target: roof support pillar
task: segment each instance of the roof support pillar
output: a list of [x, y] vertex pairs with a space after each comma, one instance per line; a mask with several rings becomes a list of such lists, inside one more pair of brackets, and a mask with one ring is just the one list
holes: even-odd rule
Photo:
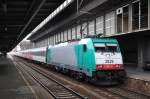
[[148, 0], [148, 26], [150, 30], [150, 0]]
[[139, 37], [138, 41], [137, 39], [138, 47], [138, 69], [142, 69], [140, 68], [144, 67], [144, 60], [145, 62], [144, 57], [144, 41], [143, 37]]

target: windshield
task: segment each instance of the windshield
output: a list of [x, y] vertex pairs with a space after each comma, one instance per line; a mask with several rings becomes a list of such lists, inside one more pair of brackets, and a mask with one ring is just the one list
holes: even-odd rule
[[119, 50], [118, 49], [118, 45], [117, 44], [107, 43], [96, 43], [98, 44], [94, 44], [95, 52], [118, 52]]
[[106, 51], [106, 47], [105, 43], [96, 43], [98, 44], [94, 44], [95, 50], [95, 52], [105, 52]]
[[106, 47], [108, 52], [117, 52], [118, 51], [118, 47], [117, 44], [107, 44], [106, 42]]
[[106, 50], [106, 48], [104, 47], [95, 47], [95, 52], [105, 52]]

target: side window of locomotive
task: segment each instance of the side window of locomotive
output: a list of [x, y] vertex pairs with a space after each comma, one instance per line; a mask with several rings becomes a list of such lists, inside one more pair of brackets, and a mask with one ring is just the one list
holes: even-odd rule
[[98, 44], [94, 44], [95, 52], [105, 52], [106, 51], [106, 47], [105, 43], [96, 43]]
[[86, 52], [87, 51], [87, 47], [84, 43], [83, 48], [83, 52]]

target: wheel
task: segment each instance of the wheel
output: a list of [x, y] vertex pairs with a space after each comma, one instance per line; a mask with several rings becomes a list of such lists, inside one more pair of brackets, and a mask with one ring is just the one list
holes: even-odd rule
[[86, 82], [90, 82], [90, 77], [85, 75], [85, 80]]

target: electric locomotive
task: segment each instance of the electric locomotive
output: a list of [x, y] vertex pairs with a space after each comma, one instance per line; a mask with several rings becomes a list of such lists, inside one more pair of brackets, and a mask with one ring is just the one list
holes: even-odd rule
[[109, 85], [116, 84], [123, 82], [126, 77], [126, 73], [124, 68], [123, 63], [121, 52], [119, 46], [119, 45], [116, 39], [92, 38], [86, 38], [76, 41], [70, 41], [62, 43], [52, 46], [45, 47], [32, 49], [24, 51], [21, 51], [18, 56], [19, 56], [43, 63], [52, 65], [55, 70], [63, 72], [68, 73], [74, 77], [80, 79], [86, 80], [97, 84]]
[[57, 45], [53, 46], [50, 46], [47, 51], [47, 59], [46, 63], [49, 64], [54, 64], [56, 69], [67, 71], [67, 72], [72, 73], [78, 78], [86, 79], [87, 80], [95, 83], [106, 84], [115, 84], [121, 81], [123, 81], [126, 76], [126, 74], [123, 65], [122, 57], [117, 40], [113, 39], [104, 39], [90, 38], [86, 38], [78, 41], [69, 42], [61, 43]]

